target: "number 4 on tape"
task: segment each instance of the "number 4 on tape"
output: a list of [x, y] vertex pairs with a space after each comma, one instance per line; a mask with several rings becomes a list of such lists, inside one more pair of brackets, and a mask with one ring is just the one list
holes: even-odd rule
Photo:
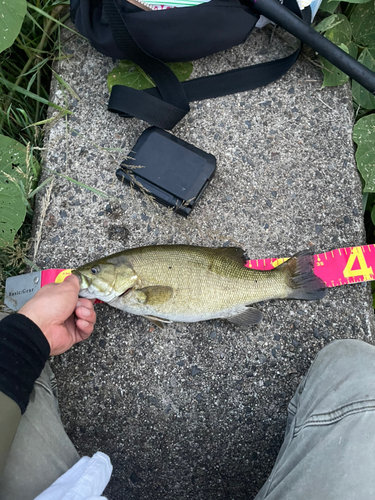
[[[364, 281], [373, 280], [373, 272], [372, 267], [368, 267], [361, 247], [354, 247], [352, 250], [346, 265], [343, 271], [343, 275], [345, 278], [356, 277], [363, 277]], [[354, 269], [355, 264], [356, 266], [356, 261], [358, 262], [359, 268]]]

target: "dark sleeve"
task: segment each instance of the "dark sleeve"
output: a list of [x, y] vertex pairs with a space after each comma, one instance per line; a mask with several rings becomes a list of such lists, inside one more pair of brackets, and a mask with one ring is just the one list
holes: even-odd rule
[[20, 314], [12, 314], [0, 321], [0, 391], [16, 402], [21, 409], [21, 413], [25, 412], [34, 383], [40, 374], [50, 353], [50, 346], [45, 336], [36, 324], [24, 315]]

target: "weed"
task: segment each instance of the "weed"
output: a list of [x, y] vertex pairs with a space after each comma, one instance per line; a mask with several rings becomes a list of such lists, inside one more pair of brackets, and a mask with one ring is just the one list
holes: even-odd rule
[[[43, 124], [52, 120], [47, 118], [48, 106], [58, 109], [59, 118], [71, 112], [66, 109], [49, 102], [50, 85], [53, 72], [52, 66], [55, 59], [62, 57], [60, 38], [60, 28], [69, 17], [69, 6], [65, 0], [26, 0], [21, 6], [25, 11], [18, 18], [24, 17], [21, 27], [8, 16], [7, 21], [10, 33], [11, 44], [1, 47], [0, 60], [0, 133], [26, 146], [26, 163], [13, 165], [11, 170], [7, 170], [1, 165], [3, 186], [17, 186], [11, 191], [17, 193], [18, 203], [26, 207], [24, 222], [13, 241], [0, 247], [0, 303], [3, 297], [5, 281], [8, 277], [23, 273], [27, 267], [27, 253], [30, 247], [31, 228], [35, 195], [51, 181], [52, 176], [37, 187], [39, 171], [40, 151], [43, 144]], [[59, 84], [69, 89], [61, 77], [58, 77]], [[5, 147], [11, 147], [8, 140]], [[34, 161], [34, 156], [38, 161]]]

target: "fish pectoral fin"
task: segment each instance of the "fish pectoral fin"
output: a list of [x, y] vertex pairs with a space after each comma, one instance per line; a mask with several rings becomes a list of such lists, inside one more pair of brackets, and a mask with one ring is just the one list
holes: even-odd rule
[[156, 326], [162, 329], [164, 329], [164, 325], [172, 322], [172, 321], [158, 317], [145, 315], [146, 316], [142, 316], [147, 319]]
[[168, 286], [150, 286], [137, 290], [137, 295], [142, 303], [153, 306], [162, 304], [167, 301], [172, 297], [173, 293], [173, 288]]
[[236, 316], [231, 317], [227, 318], [228, 321], [237, 325], [242, 326], [250, 325], [259, 323], [262, 319], [262, 312], [255, 308], [251, 307], [247, 307], [247, 309], [243, 312]]

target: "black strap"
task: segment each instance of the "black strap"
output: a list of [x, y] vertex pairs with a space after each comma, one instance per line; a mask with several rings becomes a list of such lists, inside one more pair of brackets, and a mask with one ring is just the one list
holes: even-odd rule
[[[167, 104], [165, 111], [167, 114], [166, 122], [171, 119], [177, 123], [190, 109], [186, 96], [176, 76], [170, 68], [160, 60], [153, 57], [140, 48], [132, 36], [126, 24], [126, 20], [121, 11], [118, 7], [115, 0], [103, 0], [104, 9], [115, 41], [124, 54], [126, 58], [139, 65], [145, 72], [151, 76], [160, 92], [158, 101], [161, 100]], [[125, 98], [129, 103], [129, 109], [128, 113], [149, 122], [153, 124], [152, 108], [156, 104], [141, 92], [127, 87], [122, 87], [132, 91]], [[139, 95], [144, 96], [133, 107], [133, 100], [138, 101]]]
[[[124, 86], [118, 85], [113, 86], [108, 107], [110, 111], [118, 113], [122, 117], [136, 117], [160, 128], [169, 129], [173, 128], [189, 111], [189, 102], [207, 99], [249, 90], [266, 85], [276, 80], [286, 73], [297, 60], [301, 47], [288, 57], [276, 60], [205, 77], [198, 78], [181, 83], [167, 65], [143, 51], [133, 38], [127, 27], [125, 18], [121, 13], [116, 4], [116, 0], [103, 0], [105, 11], [115, 40], [128, 59], [139, 65], [147, 73], [153, 78], [157, 87], [141, 91]], [[296, 10], [296, 0], [291, 0], [291, 10]], [[305, 19], [311, 15], [310, 9], [304, 9]], [[297, 7], [300, 16], [302, 14]]]
[[[298, 58], [300, 48], [292, 54], [285, 58], [248, 67], [233, 70], [219, 74], [186, 81], [181, 84], [189, 102], [217, 97], [244, 91], [267, 85], [279, 78], [289, 70]], [[142, 91], [119, 85], [114, 85], [112, 91], [108, 106], [109, 110], [117, 113], [123, 117], [130, 117], [135, 116], [144, 120], [153, 125], [166, 129], [172, 129], [186, 114], [183, 110], [172, 107], [168, 102], [162, 100], [158, 88], [153, 88]]]

